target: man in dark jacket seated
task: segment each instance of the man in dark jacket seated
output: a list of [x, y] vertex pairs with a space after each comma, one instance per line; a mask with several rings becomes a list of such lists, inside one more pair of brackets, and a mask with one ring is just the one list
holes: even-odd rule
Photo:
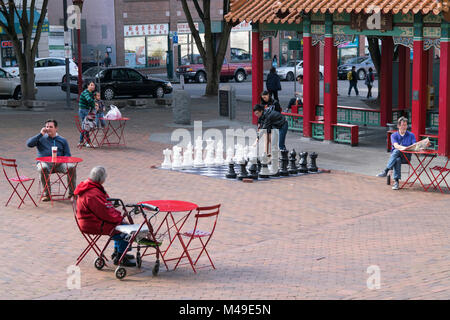
[[279, 129], [279, 150], [286, 150], [285, 141], [286, 136], [288, 129], [288, 124], [284, 116], [280, 112], [276, 111], [273, 106], [266, 109], [260, 105], [256, 104], [253, 109], [254, 114], [258, 117], [258, 123], [260, 123], [259, 129], [266, 129], [268, 133], [272, 129]]
[[[77, 209], [76, 216], [82, 232], [89, 234], [113, 235], [112, 238], [114, 241], [114, 252], [111, 258], [114, 259], [114, 264], [117, 265], [120, 258], [128, 245], [128, 241], [125, 240], [126, 235], [113, 230], [117, 225], [124, 224], [121, 212], [115, 209], [111, 203], [107, 201], [108, 195], [103, 187], [103, 184], [107, 177], [105, 168], [98, 166], [92, 169], [87, 180], [80, 183], [75, 190], [74, 194], [78, 196], [77, 203]], [[131, 260], [135, 257], [127, 254], [122, 261], [123, 266], [131, 267], [136, 266], [135, 262]]]

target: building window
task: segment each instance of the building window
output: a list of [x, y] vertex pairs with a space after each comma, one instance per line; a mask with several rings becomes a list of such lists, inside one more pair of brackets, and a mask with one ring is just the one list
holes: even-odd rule
[[130, 37], [125, 39], [125, 66], [133, 68], [146, 67], [145, 37]]
[[167, 36], [147, 36], [147, 67], [161, 67], [166, 65], [166, 52], [168, 49]]
[[[181, 34], [177, 37], [179, 38], [179, 48], [180, 52], [179, 55], [180, 59], [179, 62], [180, 65], [191, 64], [201, 64], [203, 63], [193, 36], [189, 34]], [[204, 34], [200, 34], [200, 36], [203, 46], [204, 44]]]
[[230, 41], [231, 61], [237, 62], [242, 61], [249, 61], [251, 58], [251, 48], [250, 46], [251, 42], [250, 40], [251, 32], [245, 31], [240, 31], [236, 32], [230, 32]]
[[266, 38], [263, 42], [263, 54], [264, 60], [270, 60], [272, 59], [271, 52], [271, 38]]

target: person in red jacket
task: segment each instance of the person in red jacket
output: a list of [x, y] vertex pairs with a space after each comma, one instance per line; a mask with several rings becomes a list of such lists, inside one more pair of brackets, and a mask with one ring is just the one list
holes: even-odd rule
[[[99, 166], [92, 168], [88, 179], [80, 183], [76, 188], [74, 194], [78, 196], [77, 203], [77, 209], [76, 216], [82, 232], [89, 234], [95, 234], [108, 235], [113, 234], [112, 238], [115, 244], [114, 252], [112, 257], [116, 266], [122, 254], [126, 249], [129, 243], [125, 240], [126, 235], [114, 230], [117, 225], [124, 224], [121, 212], [115, 209], [111, 203], [107, 201], [108, 195], [103, 187], [103, 184], [107, 177], [105, 168]], [[131, 267], [137, 264], [131, 260], [135, 257], [127, 254], [122, 261], [122, 265]]]

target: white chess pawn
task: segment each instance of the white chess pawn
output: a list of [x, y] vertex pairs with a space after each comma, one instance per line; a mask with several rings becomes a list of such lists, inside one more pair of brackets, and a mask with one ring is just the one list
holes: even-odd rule
[[173, 154], [172, 170], [173, 169], [180, 169], [182, 166], [182, 160], [181, 151], [181, 147], [177, 146], [174, 146], [172, 150]]
[[224, 164], [223, 151], [223, 144], [222, 140], [219, 140], [217, 143], [215, 153], [215, 165], [216, 165], [220, 166]]
[[194, 161], [194, 167], [202, 167], [204, 166], [203, 157], [203, 141], [200, 136], [199, 136], [195, 142]]
[[205, 165], [209, 167], [214, 166], [215, 162], [214, 155], [214, 140], [210, 139], [207, 140], [206, 153], [205, 159], [204, 161]]
[[169, 149], [165, 149], [164, 151], [163, 149], [164, 160], [162, 164], [161, 165], [162, 168], [167, 169], [171, 169], [172, 167], [171, 158], [172, 152], [173, 151]]
[[193, 164], [193, 147], [191, 143], [189, 141], [189, 143], [184, 151], [183, 155], [183, 159], [182, 168], [187, 169], [192, 168]]
[[226, 152], [226, 156], [225, 163], [226, 164], [228, 165], [229, 164], [233, 161], [234, 154], [233, 152], [233, 148], [231, 147], [229, 147]]

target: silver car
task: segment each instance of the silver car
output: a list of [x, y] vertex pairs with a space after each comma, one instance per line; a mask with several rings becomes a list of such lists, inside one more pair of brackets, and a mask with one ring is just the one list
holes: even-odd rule
[[[286, 64], [286, 65], [276, 68], [276, 71], [281, 80], [294, 81], [295, 77], [295, 73], [298, 77], [298, 75], [303, 75], [303, 60], [299, 60], [295, 61], [291, 61]], [[324, 67], [321, 65], [319, 65], [319, 77], [322, 81], [323, 78], [324, 72]], [[270, 71], [266, 70], [263, 73], [264, 75], [265, 80]]]
[[21, 89], [21, 85], [20, 78], [12, 75], [8, 72], [0, 68], [0, 96], [6, 96], [9, 98], [11, 97], [17, 100], [20, 100], [22, 96]]
[[346, 80], [348, 72], [351, 71], [352, 67], [355, 66], [356, 72], [359, 80], [365, 80], [366, 75], [369, 71], [369, 68], [372, 68], [374, 75], [376, 75], [376, 70], [374, 65], [370, 57], [371, 56], [362, 56], [360, 57], [355, 57], [348, 60], [343, 64], [338, 67], [338, 78], [342, 80]]

